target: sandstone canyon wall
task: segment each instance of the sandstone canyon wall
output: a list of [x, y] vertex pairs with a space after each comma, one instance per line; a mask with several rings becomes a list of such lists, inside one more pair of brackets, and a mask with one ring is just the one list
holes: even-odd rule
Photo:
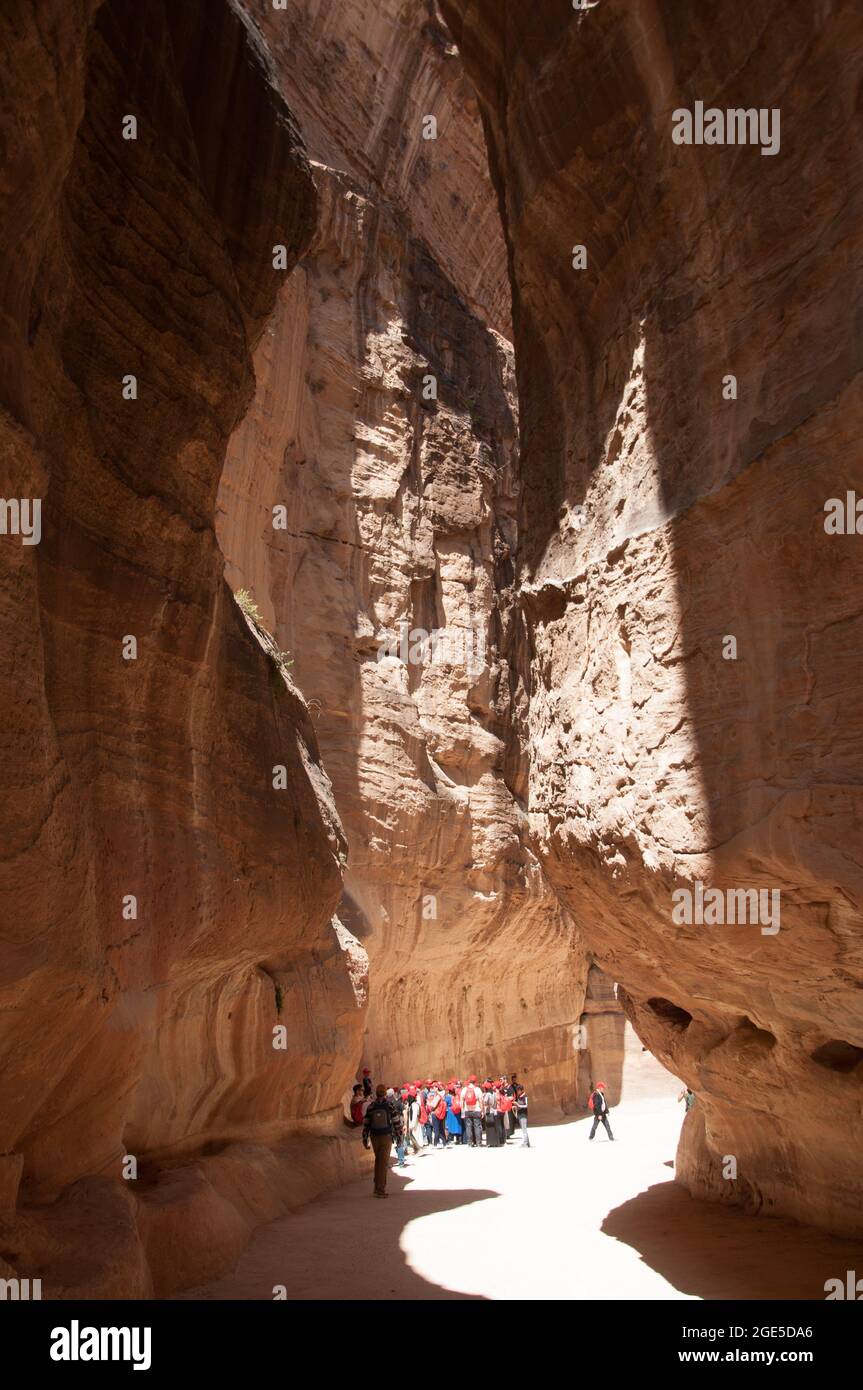
[[[524, 693], [508, 654], [515, 640], [518, 465], [506, 258], [475, 100], [434, 4], [391, 0], [376, 5], [300, 0], [284, 12], [258, 11], [282, 86], [308, 144], [321, 202], [314, 242], [286, 284], [255, 358], [257, 397], [230, 444], [220, 494], [218, 529], [232, 588], [249, 588], [308, 701], [350, 849], [340, 916], [370, 952], [370, 995], [366, 1057], [376, 1077], [390, 1079], [516, 1068], [528, 1081], [535, 1110], [574, 1109], [587, 1083], [578, 1041], [589, 962], [575, 926], [553, 895], [525, 838], [526, 764], [513, 725]], [[446, 632], [433, 659], [411, 660], [410, 632]], [[437, 139], [423, 140], [425, 117], [437, 120]], [[437, 381], [437, 399], [423, 398], [429, 375]], [[617, 1053], [604, 1059], [612, 1078], [621, 1063]]]
[[[1, 537], [4, 856], [0, 889], [0, 1271], [43, 1277], [44, 1295], [164, 1293], [232, 1259], [252, 1223], [345, 1166], [338, 1139], [319, 1140], [313, 1165], [292, 1146], [291, 1135], [340, 1126], [340, 1099], [362, 1044], [363, 952], [332, 919], [340, 895], [343, 841], [309, 714], [297, 690], [231, 598], [212, 524], [225, 443], [254, 393], [251, 356], [285, 275], [273, 269], [273, 244], [285, 245], [288, 271], [308, 245], [316, 224], [316, 191], [298, 129], [280, 94], [259, 35], [233, 0], [57, 1], [34, 6], [14, 0], [2, 7], [3, 236], [0, 365], [3, 497], [41, 500], [41, 543], [8, 532]], [[123, 1181], [125, 1155], [138, 1159], [138, 1181]], [[273, 1048], [273, 1028], [286, 1024], [287, 1050]], [[137, 139], [122, 138], [127, 115], [137, 117]], [[138, 378], [136, 399], [122, 390], [128, 373]]]
[[[650, 1049], [698, 1092], [681, 1144], [679, 1174], [693, 1192], [806, 1219], [842, 1233], [863, 1231], [863, 984], [860, 678], [862, 539], [825, 531], [825, 502], [861, 487], [858, 437], [861, 414], [861, 183], [859, 90], [863, 43], [859, 7], [833, 0], [793, 7], [739, 0], [717, 6], [607, 0], [579, 14], [564, 0], [501, 6], [497, 0], [443, 0], [443, 10], [480, 99], [510, 258], [521, 421], [520, 568], [531, 844], [599, 963], [624, 986], [627, 1012]], [[781, 112], [781, 147], [674, 144], [672, 112], [707, 105]], [[721, 889], [779, 892], [782, 926], [675, 924], [672, 892], [698, 882]], [[737, 1181], [723, 1179], [724, 1155], [737, 1158]]]

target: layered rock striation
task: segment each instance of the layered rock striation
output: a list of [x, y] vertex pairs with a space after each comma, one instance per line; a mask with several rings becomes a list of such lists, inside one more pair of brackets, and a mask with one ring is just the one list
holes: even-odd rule
[[[0, 19], [4, 53], [0, 372], [4, 533], [0, 538], [3, 866], [0, 872], [0, 1254], [13, 1271], [42, 1276], [44, 1296], [165, 1292], [233, 1257], [250, 1225], [344, 1166], [338, 1142], [321, 1140], [317, 1178], [290, 1184], [295, 1155], [281, 1163], [262, 1147], [340, 1124], [339, 1101], [362, 1043], [362, 951], [332, 919], [340, 894], [343, 839], [308, 711], [274, 651], [238, 608], [226, 584], [212, 520], [226, 442], [254, 394], [252, 354], [285, 276], [308, 245], [316, 224], [316, 190], [297, 126], [279, 90], [260, 35], [237, 4], [65, 0], [34, 7], [12, 0]], [[17, 524], [39, 502], [39, 536]], [[282, 246], [286, 271], [274, 269], [274, 245]]]
[[[855, 491], [854, 434], [861, 407], [861, 172], [855, 137], [863, 32], [858, 11], [838, 1], [792, 12], [765, 3], [700, 6], [609, 0], [581, 12], [558, 0], [502, 8], [495, 0], [443, 0], [443, 10], [480, 100], [511, 265], [521, 435], [520, 570], [531, 845], [600, 965], [623, 985], [627, 1012], [650, 1049], [698, 1092], [699, 1107], [687, 1121], [679, 1174], [692, 1190], [858, 1234], [863, 1228], [863, 1079], [860, 654], [862, 549], [853, 525], [830, 532], [824, 505]], [[754, 110], [750, 143], [675, 143], [696, 103], [725, 112]], [[723, 918], [698, 913], [699, 887], [721, 890]], [[726, 1155], [735, 1156], [737, 1178], [723, 1176]]]

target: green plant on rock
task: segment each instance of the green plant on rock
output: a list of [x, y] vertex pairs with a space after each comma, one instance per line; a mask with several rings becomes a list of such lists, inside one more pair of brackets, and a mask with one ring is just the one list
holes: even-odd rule
[[245, 615], [259, 627], [263, 629], [264, 627], [262, 614], [254, 601], [251, 591], [245, 588], [241, 588], [235, 592], [234, 596], [237, 603]]

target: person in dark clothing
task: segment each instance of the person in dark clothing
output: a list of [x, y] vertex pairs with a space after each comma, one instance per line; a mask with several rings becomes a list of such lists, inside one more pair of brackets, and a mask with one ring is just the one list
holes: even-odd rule
[[394, 1138], [398, 1157], [398, 1167], [405, 1167], [405, 1155], [407, 1145], [405, 1135], [405, 1106], [398, 1092], [393, 1088], [389, 1088], [386, 1092], [386, 1097], [398, 1121], [401, 1132], [400, 1137]]
[[501, 1147], [503, 1142], [501, 1120], [498, 1111], [498, 1093], [489, 1081], [484, 1088], [483, 1105], [486, 1124], [486, 1147], [491, 1148]]
[[385, 1086], [378, 1084], [375, 1098], [369, 1105], [365, 1115], [362, 1134], [363, 1145], [367, 1149], [371, 1146], [375, 1155], [374, 1180], [374, 1196], [387, 1197], [386, 1187], [390, 1154], [393, 1142], [400, 1144], [402, 1140], [402, 1119], [387, 1099]]
[[608, 1119], [609, 1108], [605, 1096], [605, 1084], [599, 1081], [591, 1092], [591, 1107], [593, 1111], [594, 1119], [589, 1139], [593, 1141], [598, 1125], [602, 1123], [611, 1141], [615, 1140]]
[[516, 1083], [516, 1091], [514, 1113], [522, 1133], [523, 1146], [530, 1147], [530, 1142], [528, 1132], [528, 1097], [524, 1086]]
[[367, 1098], [371, 1098], [373, 1091], [370, 1070], [366, 1067], [362, 1073], [362, 1084], [364, 1096]]

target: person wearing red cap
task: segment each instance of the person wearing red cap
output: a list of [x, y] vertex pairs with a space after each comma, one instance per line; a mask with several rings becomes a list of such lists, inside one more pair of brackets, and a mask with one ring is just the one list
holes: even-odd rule
[[465, 1128], [465, 1141], [469, 1147], [481, 1147], [482, 1135], [482, 1093], [477, 1081], [476, 1075], [471, 1075], [460, 1093], [463, 1120]]
[[447, 1109], [445, 1093], [439, 1082], [434, 1082], [429, 1090], [426, 1102], [427, 1108], [432, 1120], [433, 1132], [433, 1147], [446, 1147], [447, 1138], [446, 1133], [446, 1123]]
[[483, 1104], [486, 1126], [486, 1146], [496, 1148], [502, 1145], [502, 1129], [500, 1116], [498, 1110], [499, 1093], [492, 1082], [488, 1079], [483, 1088]]
[[589, 1139], [593, 1140], [598, 1125], [602, 1123], [608, 1135], [610, 1141], [614, 1141], [608, 1118], [609, 1108], [605, 1095], [605, 1083], [597, 1082], [591, 1093], [589, 1100], [589, 1107], [593, 1111], [594, 1119]]
[[447, 1087], [446, 1098], [446, 1121], [447, 1139], [454, 1141], [454, 1145], [461, 1145], [464, 1135], [461, 1114], [461, 1107], [460, 1094], [454, 1082]]
[[425, 1086], [418, 1091], [418, 1099], [420, 1107], [420, 1125], [422, 1129], [425, 1146], [431, 1146], [433, 1134], [433, 1129], [431, 1117], [427, 1107], [427, 1098], [428, 1092]]
[[498, 1098], [497, 1106], [502, 1134], [502, 1142], [505, 1146], [513, 1130], [513, 1119], [512, 1115], [513, 1105], [513, 1099], [507, 1079], [503, 1076], [498, 1083], [496, 1094]]

